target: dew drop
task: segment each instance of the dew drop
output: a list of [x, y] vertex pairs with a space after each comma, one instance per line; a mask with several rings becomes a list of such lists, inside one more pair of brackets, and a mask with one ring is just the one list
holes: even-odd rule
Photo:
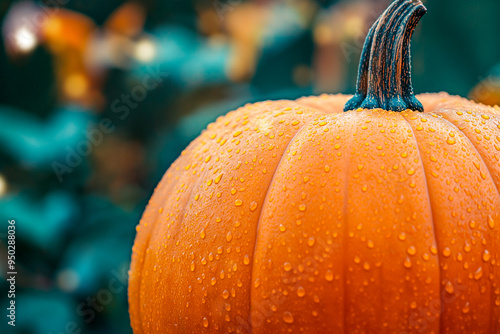
[[226, 236], [226, 240], [229, 242], [231, 241], [233, 237], [232, 238], [232, 234], [231, 231], [229, 231]]
[[404, 260], [403, 265], [406, 268], [411, 268], [412, 266], [411, 260], [408, 257]]
[[250, 259], [248, 254], [247, 253], [244, 257], [243, 261], [245, 265], [248, 265], [250, 263]]
[[470, 228], [473, 229], [475, 228], [476, 224], [477, 223], [473, 220], [472, 219], [469, 223]]
[[250, 211], [252, 211], [252, 212], [256, 210], [258, 205], [257, 202], [256, 203], [255, 201], [251, 203], [250, 207]]
[[469, 313], [470, 309], [470, 308], [468, 301], [462, 309], [462, 313], [466, 314]]
[[293, 315], [289, 312], [287, 311], [283, 313], [283, 320], [285, 323], [292, 324], [294, 321]]
[[490, 260], [491, 256], [491, 255], [488, 250], [484, 250], [482, 257], [482, 259], [484, 262], [488, 262]]
[[305, 293], [305, 289], [301, 286], [300, 285], [297, 289], [297, 296], [300, 297], [304, 297]]
[[494, 228], [495, 224], [495, 223], [493, 219], [489, 214], [488, 216], [488, 226], [492, 229]]
[[475, 280], [479, 280], [482, 276], [483, 275], [482, 268], [483, 267], [479, 267], [474, 273], [474, 278]]
[[307, 242], [308, 246], [312, 247], [315, 243], [315, 239], [314, 237], [310, 237]]
[[416, 248], [414, 246], [410, 246], [409, 248], [408, 246], [407, 253], [410, 255], [415, 255], [416, 253]]
[[451, 250], [447, 247], [446, 246], [443, 250], [443, 252], [442, 252], [444, 257], [449, 257], [451, 254]]
[[207, 318], [205, 316], [203, 319], [203, 325], [206, 329], [208, 327], [209, 323]]
[[464, 249], [465, 252], [467, 253], [471, 251], [471, 245], [469, 243], [465, 242]]
[[334, 275], [332, 271], [331, 270], [327, 270], [325, 274], [325, 279], [328, 281], [333, 281]]
[[235, 201], [235, 206], [239, 207], [240, 206], [243, 204], [242, 200], [238, 199], [236, 200]]
[[452, 294], [454, 292], [454, 288], [452, 283], [449, 281], [448, 280], [445, 284], [445, 291], [450, 294]]
[[304, 204], [300, 204], [299, 207], [299, 211], [306, 211], [306, 205]]

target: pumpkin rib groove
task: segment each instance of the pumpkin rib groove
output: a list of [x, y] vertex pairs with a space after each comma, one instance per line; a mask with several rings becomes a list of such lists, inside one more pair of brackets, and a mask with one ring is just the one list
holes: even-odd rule
[[[421, 167], [422, 167], [425, 184], [425, 187], [429, 204], [429, 209], [431, 213], [434, 240], [438, 251], [437, 262], [439, 273], [439, 296], [443, 295], [442, 294], [442, 288], [441, 279], [442, 275], [441, 268], [441, 258], [440, 260], [441, 253], [439, 250], [439, 244], [437, 235], [435, 222], [434, 215], [434, 211], [432, 207], [431, 194], [429, 190], [428, 181], [427, 171], [423, 162], [421, 150], [418, 141], [417, 137], [415, 136], [415, 132], [410, 122], [404, 116], [403, 118], [408, 125], [414, 139]], [[441, 333], [442, 331], [442, 318], [440, 313], [439, 315], [439, 327]], [[440, 297], [440, 310], [444, 309], [443, 308], [443, 302]]]
[[[279, 161], [276, 166], [275, 170], [273, 172], [273, 176], [266, 190], [262, 207], [260, 211], [256, 226], [256, 231], [255, 235], [254, 248], [252, 254], [252, 260], [250, 266], [251, 277], [250, 282], [250, 296], [249, 301], [250, 305], [249, 310], [250, 330], [251, 330], [249, 334], [253, 334], [253, 330], [251, 322], [252, 306], [253, 297], [252, 296], [252, 283], [254, 280], [254, 268], [255, 256], [257, 248], [258, 240], [258, 233], [260, 225], [261, 225], [262, 213], [263, 212], [269, 195], [269, 191], [274, 183], [277, 173], [286, 155], [286, 153], [290, 146], [298, 136], [303, 129], [315, 120], [311, 119], [303, 124], [291, 138], [287, 144]], [[314, 110], [321, 114], [321, 112], [314, 108]]]
[[[496, 190], [497, 196], [500, 199], [500, 192], [495, 182], [486, 162], [474, 143], [465, 132], [461, 130], [457, 125], [450, 120], [445, 117], [445, 113], [442, 114], [442, 120], [450, 125], [450, 127], [455, 128], [459, 133], [463, 134], [464, 137], [475, 151], [478, 157], [482, 162], [486, 169], [490, 178], [491, 182]], [[490, 282], [490, 303], [493, 309], [494, 302], [495, 298], [494, 293], [494, 287]], [[490, 333], [493, 326], [493, 314], [490, 318], [489, 326], [489, 331]]]
[[[346, 281], [347, 279], [346, 271], [347, 266], [346, 259], [347, 246], [348, 222], [348, 200], [349, 178], [348, 179], [350, 164], [351, 166], [350, 160], [346, 157], [350, 157], [352, 145], [352, 141], [349, 141], [348, 149], [349, 155], [344, 153], [343, 159], [345, 166], [343, 178], [345, 180], [344, 185], [344, 193], [343, 210], [344, 220], [342, 240], [342, 251], [344, 255], [342, 260], [343, 266], [342, 270], [343, 272], [343, 318], [343, 333], [345, 334], [346, 330], [346, 319], [347, 297]], [[345, 115], [352, 115], [347, 113], [342, 114]], [[352, 135], [352, 127], [351, 129], [350, 135]]]

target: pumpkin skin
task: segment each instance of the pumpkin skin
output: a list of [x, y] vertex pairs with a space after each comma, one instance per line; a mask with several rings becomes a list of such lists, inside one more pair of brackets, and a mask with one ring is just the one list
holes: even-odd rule
[[500, 333], [500, 109], [476, 104], [467, 100], [442, 93], [418, 95], [426, 112], [405, 111], [398, 113], [377, 109], [342, 112], [349, 95], [330, 95], [247, 105], [220, 118], [203, 132], [172, 165], [156, 189], [139, 224], [133, 252], [129, 283], [130, 316], [134, 333], [277, 333], [294, 332], [317, 333]]

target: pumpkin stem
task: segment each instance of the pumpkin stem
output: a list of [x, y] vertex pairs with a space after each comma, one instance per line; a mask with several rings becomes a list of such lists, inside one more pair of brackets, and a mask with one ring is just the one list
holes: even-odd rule
[[427, 11], [421, 0], [395, 0], [371, 27], [366, 38], [361, 56], [359, 68], [355, 95], [345, 104], [344, 111], [354, 110], [359, 108], [370, 109], [379, 108], [398, 112], [409, 109], [423, 112], [423, 106], [414, 95], [411, 78], [410, 42], [414, 31], [420, 19]]

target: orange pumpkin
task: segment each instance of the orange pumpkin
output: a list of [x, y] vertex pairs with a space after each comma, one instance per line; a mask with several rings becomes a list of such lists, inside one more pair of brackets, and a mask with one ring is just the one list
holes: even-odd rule
[[[425, 11], [419, 0], [396, 0], [370, 31], [362, 58], [356, 96], [330, 95], [247, 105], [220, 118], [192, 142], [166, 173], [151, 199], [140, 223], [133, 251], [129, 285], [130, 316], [134, 333], [270, 333], [293, 332], [316, 333], [500, 333], [500, 109], [481, 105], [444, 93], [413, 96], [409, 75], [409, 41], [417, 20]], [[343, 112], [346, 107], [370, 103], [374, 105]], [[391, 111], [378, 107], [392, 105]]]

